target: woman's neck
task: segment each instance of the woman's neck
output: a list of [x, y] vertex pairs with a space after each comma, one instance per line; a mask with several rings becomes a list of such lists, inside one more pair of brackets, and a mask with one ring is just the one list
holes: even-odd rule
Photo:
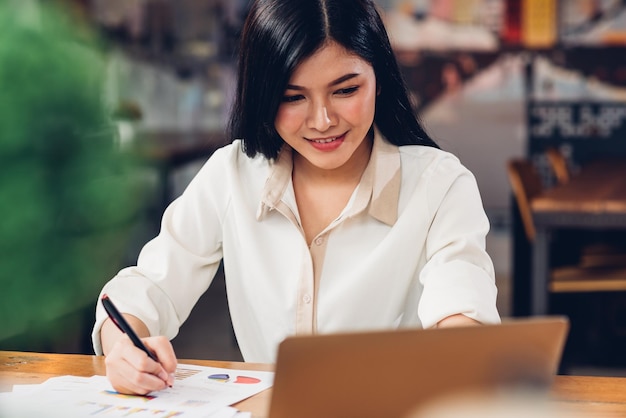
[[307, 159], [294, 152], [293, 161], [293, 176], [298, 177], [300, 181], [305, 181], [310, 184], [325, 185], [353, 183], [356, 187], [369, 162], [373, 144], [373, 136], [368, 134], [368, 136], [358, 147], [347, 162], [339, 167], [332, 169], [324, 169], [311, 164]]
[[313, 165], [298, 154], [294, 153], [294, 162], [292, 176], [294, 190], [304, 236], [308, 244], [340, 215], [349, 201], [351, 196], [358, 185], [369, 161], [372, 147], [372, 138], [368, 136], [355, 151], [349, 160], [342, 166], [332, 170], [325, 170]]

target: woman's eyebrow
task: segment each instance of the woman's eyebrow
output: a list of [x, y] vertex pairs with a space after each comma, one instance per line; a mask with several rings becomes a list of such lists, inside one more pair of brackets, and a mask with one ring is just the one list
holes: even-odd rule
[[[359, 73], [351, 73], [344, 75], [332, 81], [327, 85], [331, 86], [335, 86], [360, 75]], [[291, 84], [288, 84], [286, 88], [290, 90], [305, 90], [305, 87], [300, 86]]]

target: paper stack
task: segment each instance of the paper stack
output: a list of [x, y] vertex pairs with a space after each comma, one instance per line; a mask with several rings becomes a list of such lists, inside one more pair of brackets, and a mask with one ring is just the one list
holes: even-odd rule
[[250, 418], [252, 414], [240, 411], [230, 406], [272, 386], [274, 373], [266, 372], [228, 369], [179, 364], [176, 373], [175, 385], [171, 388], [143, 396], [135, 396], [120, 394], [113, 389], [106, 377], [100, 376], [85, 377], [63, 376], [52, 378], [41, 384], [35, 385], [15, 385], [12, 392], [0, 393], [0, 416], [20, 418], [45, 416], [50, 417], [79, 417], [94, 416], [142, 418], [171, 418], [175, 417], [194, 418]]

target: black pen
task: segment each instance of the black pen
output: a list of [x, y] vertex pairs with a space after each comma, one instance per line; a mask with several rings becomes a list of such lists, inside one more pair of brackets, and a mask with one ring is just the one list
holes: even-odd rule
[[129, 337], [135, 346], [143, 351], [152, 359], [158, 362], [157, 358], [143, 343], [128, 323], [120, 313], [110, 299], [105, 293], [101, 299], [103, 305], [109, 317], [118, 328]]

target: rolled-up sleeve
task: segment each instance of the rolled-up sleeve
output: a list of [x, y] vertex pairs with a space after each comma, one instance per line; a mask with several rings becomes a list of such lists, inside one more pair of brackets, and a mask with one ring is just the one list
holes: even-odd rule
[[[107, 293], [121, 312], [136, 316], [145, 323], [151, 335], [163, 335], [171, 339], [176, 336], [181, 325], [189, 315], [196, 302], [209, 286], [219, 266], [222, 256], [221, 218], [228, 202], [223, 181], [223, 170], [216, 161], [220, 159], [211, 159], [193, 180], [183, 194], [168, 207], [163, 216], [159, 234], [142, 248], [136, 266], [125, 268], [104, 286], [100, 295]], [[99, 299], [96, 309], [96, 319], [92, 333], [92, 342], [96, 354], [102, 354], [100, 329], [107, 316]]]
[[500, 323], [500, 318], [495, 303], [497, 294], [493, 264], [486, 250], [485, 238], [489, 229], [489, 221], [484, 211], [478, 187], [473, 175], [453, 159], [448, 159], [440, 162], [431, 174], [431, 181], [437, 182], [436, 187], [429, 187], [428, 202], [432, 220], [426, 243], [426, 264], [420, 273], [419, 278], [423, 286], [423, 293], [419, 304], [418, 313], [423, 326], [427, 328], [433, 326], [446, 317], [459, 313], [482, 323]]

